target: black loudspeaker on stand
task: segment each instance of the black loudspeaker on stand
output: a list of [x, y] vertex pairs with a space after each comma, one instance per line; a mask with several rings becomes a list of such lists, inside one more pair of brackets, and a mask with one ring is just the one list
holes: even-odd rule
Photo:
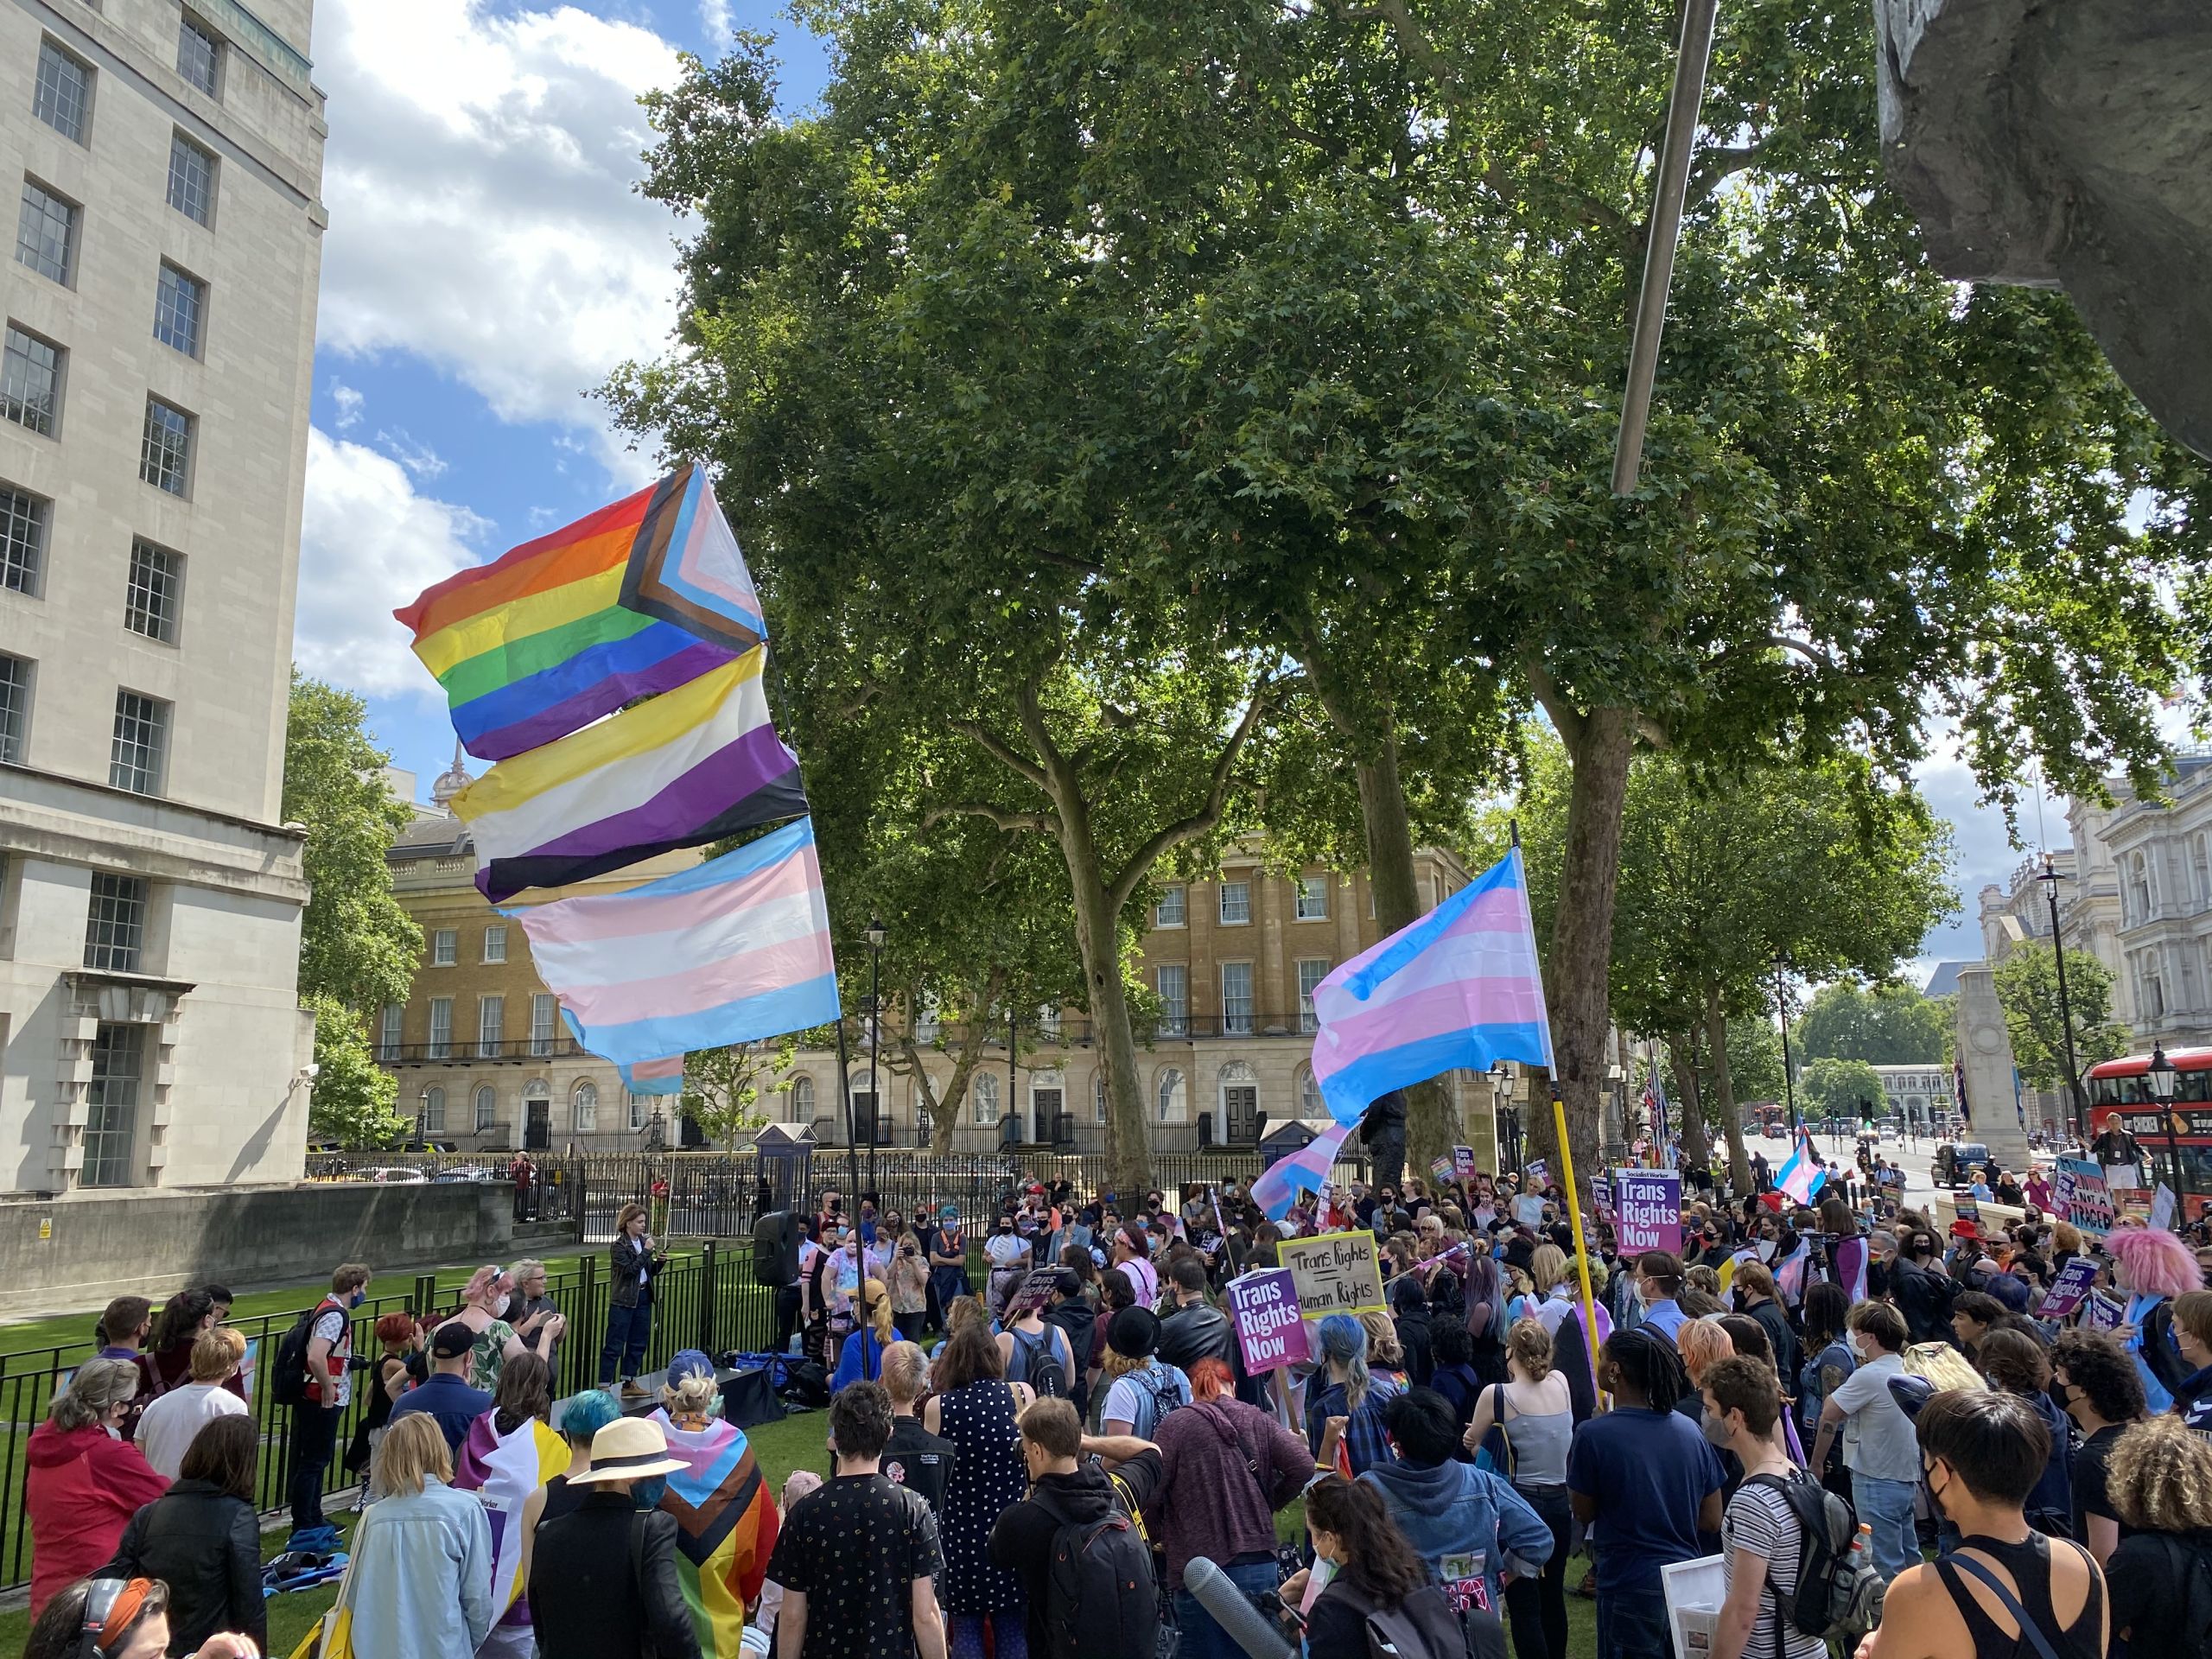
[[779, 1211], [760, 1217], [753, 1230], [754, 1260], [753, 1269], [757, 1284], [775, 1289], [796, 1282], [799, 1271], [800, 1220], [797, 1215], [787, 1211]]

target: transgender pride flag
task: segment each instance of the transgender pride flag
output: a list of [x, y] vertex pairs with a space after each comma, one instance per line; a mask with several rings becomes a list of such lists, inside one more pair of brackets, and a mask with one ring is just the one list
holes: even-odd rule
[[1281, 1222], [1293, 1205], [1300, 1188], [1318, 1192], [1329, 1179], [1330, 1172], [1353, 1124], [1339, 1122], [1302, 1148], [1277, 1160], [1255, 1179], [1249, 1190], [1252, 1200], [1271, 1221]]
[[1827, 1180], [1826, 1168], [1811, 1143], [1810, 1136], [1802, 1132], [1789, 1158], [1782, 1166], [1776, 1177], [1777, 1190], [1789, 1201], [1800, 1206], [1808, 1205]]
[[1355, 1123], [1371, 1101], [1394, 1089], [1417, 1084], [1454, 1068], [1484, 1071], [1506, 1059], [1552, 1070], [1553, 1055], [1520, 848], [1515, 846], [1501, 861], [1427, 915], [1338, 967], [1320, 982], [1312, 996], [1319, 1027], [1313, 1055], [1313, 1071], [1332, 1116], [1341, 1123]]

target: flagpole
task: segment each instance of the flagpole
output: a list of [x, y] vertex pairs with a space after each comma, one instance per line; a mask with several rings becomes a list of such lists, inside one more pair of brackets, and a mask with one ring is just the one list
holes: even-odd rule
[[1598, 1389], [1599, 1344], [1594, 1311], [1594, 1294], [1589, 1270], [1588, 1248], [1584, 1231], [1562, 1096], [1556, 1074], [1548, 1073], [1556, 1137], [1562, 1161], [1573, 1236], [1576, 1247], [1576, 1263], [1581, 1294], [1581, 1312], [1586, 1332], [1586, 1355], [1591, 1369], [1593, 1389], [1598, 1391], [1599, 1410], [1605, 1409], [1602, 1390]]

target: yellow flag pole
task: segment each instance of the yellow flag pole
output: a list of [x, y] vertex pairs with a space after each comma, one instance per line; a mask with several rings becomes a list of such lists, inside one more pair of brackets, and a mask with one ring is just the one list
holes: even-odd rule
[[1560, 1150], [1572, 1229], [1577, 1252], [1576, 1258], [1588, 1361], [1599, 1410], [1605, 1409], [1602, 1389], [1598, 1389], [1599, 1343], [1594, 1307], [1594, 1295], [1588, 1266], [1588, 1248], [1583, 1228], [1562, 1095], [1555, 1074], [1549, 1078], [1556, 1140]]

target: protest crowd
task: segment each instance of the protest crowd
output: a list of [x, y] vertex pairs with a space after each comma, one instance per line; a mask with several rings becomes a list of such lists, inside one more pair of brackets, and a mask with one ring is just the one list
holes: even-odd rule
[[[322, 1659], [727, 1659], [773, 1652], [787, 1659], [1206, 1659], [1566, 1657], [1571, 1604], [1590, 1598], [1604, 1659], [1665, 1659], [1694, 1620], [1693, 1651], [1716, 1659], [2087, 1659], [2205, 1651], [2212, 1604], [2212, 1250], [2125, 1214], [2091, 1231], [2031, 1205], [2017, 1224], [1937, 1224], [1888, 1184], [1789, 1171], [1735, 1198], [1700, 1171], [1612, 1171], [1580, 1214], [1541, 1164], [1497, 1179], [1471, 1169], [1266, 1194], [1236, 1183], [1121, 1196], [1018, 1177], [987, 1217], [820, 1194], [776, 1303], [785, 1382], [825, 1405], [821, 1464], [770, 1491], [744, 1431], [725, 1420], [716, 1361], [690, 1351], [640, 1382], [662, 1254], [638, 1205], [619, 1223], [598, 1389], [554, 1405], [550, 1358], [569, 1333], [536, 1262], [477, 1272], [442, 1319], [352, 1320], [370, 1269], [348, 1263], [262, 1371], [290, 1414], [291, 1558], [343, 1573]], [[123, 1297], [28, 1448], [35, 1563], [30, 1657], [255, 1655], [267, 1639], [254, 1483], [260, 1449], [219, 1286], [150, 1303]], [[333, 1457], [362, 1477], [361, 1510], [343, 1556], [319, 1497]], [[335, 1442], [355, 1390], [369, 1402], [350, 1446]]]

